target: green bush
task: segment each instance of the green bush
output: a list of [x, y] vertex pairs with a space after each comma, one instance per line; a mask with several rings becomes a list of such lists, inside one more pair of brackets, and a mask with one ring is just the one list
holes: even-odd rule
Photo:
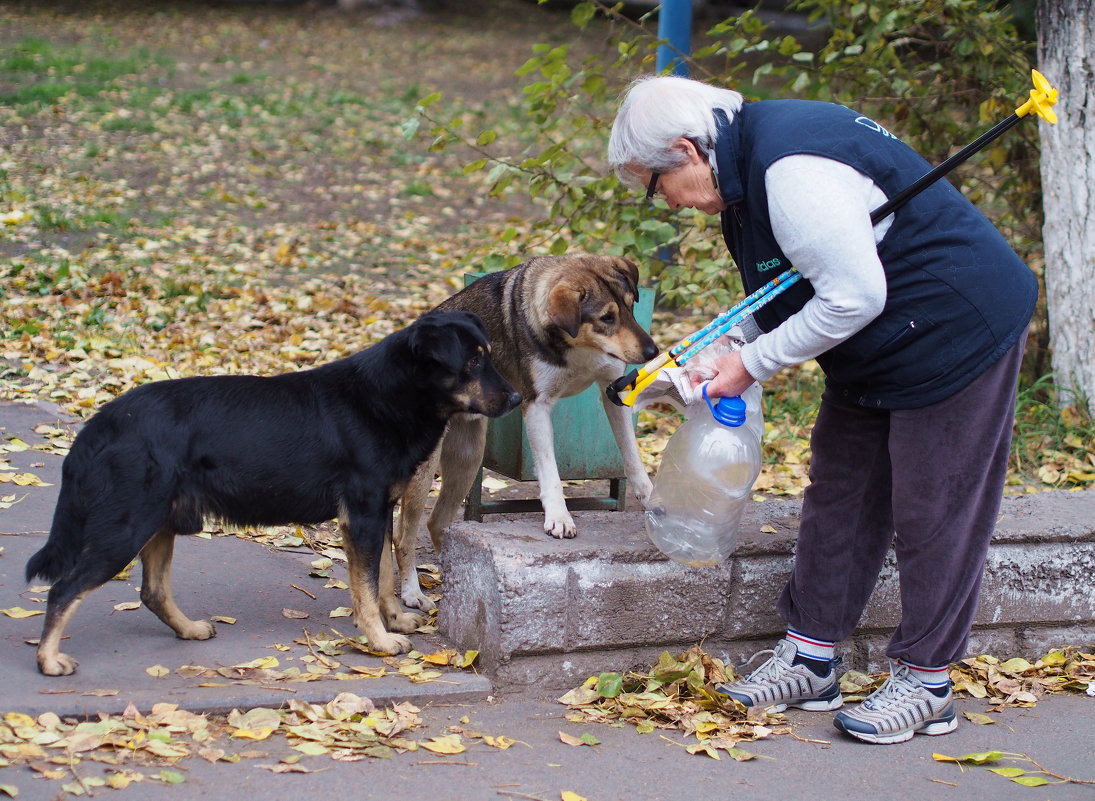
[[[491, 270], [517, 264], [521, 252], [564, 252], [572, 248], [624, 255], [643, 265], [647, 278], [657, 282], [662, 304], [686, 303], [712, 309], [728, 306], [741, 290], [729, 264], [716, 219], [689, 210], [673, 213], [661, 203], [652, 204], [605, 171], [604, 150], [619, 94], [633, 76], [652, 71], [658, 39], [653, 14], [633, 21], [605, 2], [576, 3], [571, 17], [579, 28], [604, 27], [607, 46], [592, 55], [578, 56], [573, 45], [538, 45], [516, 76], [523, 81], [521, 107], [507, 117], [462, 109], [443, 109], [436, 93], [420, 101], [419, 110], [437, 150], [458, 146], [471, 148], [465, 174], [483, 173], [492, 195], [528, 195], [542, 211], [540, 218], [507, 227], [468, 259]], [[796, 0], [790, 9], [807, 15], [816, 27], [801, 37], [772, 35], [753, 10], [719, 22], [702, 35], [689, 62], [693, 77], [735, 87], [748, 97], [793, 96], [845, 103], [869, 114], [933, 161], [939, 161], [1013, 110], [1029, 89], [1031, 45], [1020, 41], [1006, 9], [991, 7], [980, 0], [899, 0], [885, 4], [831, 0]], [[1040, 269], [1041, 212], [1035, 124], [1023, 124], [1000, 139], [950, 176], [997, 224], [1033, 268]], [[406, 125], [407, 136], [419, 130], [419, 119]]]

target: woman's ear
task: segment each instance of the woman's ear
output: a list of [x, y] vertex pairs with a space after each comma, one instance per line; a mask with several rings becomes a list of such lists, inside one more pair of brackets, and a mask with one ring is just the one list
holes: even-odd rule
[[690, 163], [707, 163], [707, 157], [705, 153], [701, 152], [693, 140], [684, 137], [680, 137], [673, 143], [673, 148], [681, 151], [686, 155]]

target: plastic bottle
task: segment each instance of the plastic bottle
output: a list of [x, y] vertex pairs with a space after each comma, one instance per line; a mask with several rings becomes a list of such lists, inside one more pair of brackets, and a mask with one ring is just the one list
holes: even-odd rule
[[646, 515], [646, 529], [651, 540], [662, 552], [673, 560], [691, 567], [713, 566], [725, 560], [736, 546], [738, 528], [751, 488], [760, 471], [761, 452], [756, 418], [746, 425], [746, 402], [739, 397], [724, 398], [712, 404], [704, 386], [703, 396], [711, 412], [703, 410], [686, 420], [671, 437], [663, 454]]

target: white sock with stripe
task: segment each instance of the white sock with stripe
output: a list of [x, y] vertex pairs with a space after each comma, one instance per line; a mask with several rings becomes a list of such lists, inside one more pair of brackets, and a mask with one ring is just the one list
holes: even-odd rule
[[835, 643], [804, 635], [792, 629], [788, 629], [786, 637], [796, 646], [798, 655], [817, 661], [830, 661], [834, 658], [835, 648]]
[[911, 674], [927, 688], [939, 695], [945, 694], [945, 690], [950, 688], [949, 667], [947, 665], [931, 667], [919, 666], [904, 660], [898, 660], [899, 664], [907, 666]]

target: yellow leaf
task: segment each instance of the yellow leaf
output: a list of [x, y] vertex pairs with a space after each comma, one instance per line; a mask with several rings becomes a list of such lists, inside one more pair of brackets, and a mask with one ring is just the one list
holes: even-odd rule
[[279, 666], [279, 660], [273, 656], [265, 656], [253, 660], [232, 666], [238, 669], [272, 669]]
[[463, 753], [466, 749], [458, 735], [453, 734], [432, 738], [428, 741], [418, 743], [421, 747], [434, 753], [449, 755]]
[[980, 725], [986, 725], [995, 724], [995, 720], [988, 716], [981, 713], [977, 713], [967, 711], [963, 713], [965, 717], [973, 723]]
[[13, 728], [20, 727], [35, 726], [35, 719], [23, 713], [15, 712], [10, 712], [4, 715], [4, 719], [7, 724]]
[[505, 750], [509, 748], [517, 742], [516, 740], [505, 736], [498, 736], [496, 737], [488, 735], [482, 737], [485, 743], [493, 747]]
[[353, 611], [350, 607], [340, 606], [330, 612], [329, 615], [331, 618], [348, 617], [353, 616]]
[[586, 798], [568, 790], [563, 790], [561, 793], [561, 801], [587, 801]]
[[0, 473], [0, 482], [5, 483], [13, 483], [18, 486], [36, 486], [45, 487], [54, 485], [42, 481], [37, 475], [27, 472], [21, 473]]
[[18, 619], [22, 619], [45, 614], [44, 610], [28, 610], [18, 606], [1, 610], [7, 616]]
[[131, 601], [129, 602], [124, 602], [116, 604], [112, 607], [116, 611], [129, 611], [139, 609], [142, 604], [140, 601]]
[[263, 740], [267, 738], [273, 733], [274, 729], [238, 729], [230, 736], [237, 738], [255, 740]]
[[233, 617], [219, 615], [215, 615], [211, 617], [211, 621], [223, 623], [228, 625], [232, 625], [237, 622], [237, 618]]
[[427, 663], [442, 666], [446, 666], [450, 665], [456, 656], [456, 652], [452, 650], [446, 650], [436, 653], [424, 655], [420, 658]]
[[160, 678], [169, 675], [170, 671], [164, 666], [159, 664], [148, 668], [145, 671], [147, 674], [155, 678]]

